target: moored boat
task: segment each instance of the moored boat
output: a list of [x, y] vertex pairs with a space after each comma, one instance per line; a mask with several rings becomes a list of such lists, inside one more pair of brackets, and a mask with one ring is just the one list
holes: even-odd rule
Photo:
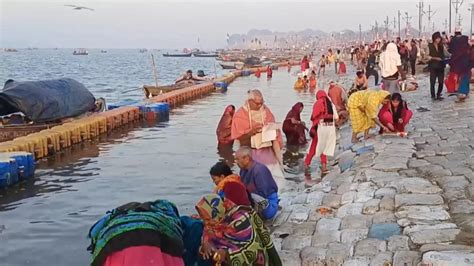
[[181, 82], [177, 84], [167, 85], [162, 86], [144, 85], [143, 88], [144, 93], [146, 98], [149, 98], [157, 96], [161, 94], [167, 93], [173, 91], [181, 89], [197, 84], [196, 82], [192, 81], [184, 81], [186, 82]]
[[84, 49], [78, 49], [73, 51], [73, 55], [88, 55], [88, 51]]
[[217, 57], [220, 56], [216, 53], [212, 53], [200, 52], [194, 52], [193, 55], [195, 57]]
[[10, 80], [6, 82], [2, 92], [0, 92], [0, 142], [9, 140], [56, 126], [63, 123], [68, 120], [87, 116], [95, 112], [103, 111], [105, 106], [105, 100], [101, 99], [96, 100], [90, 91], [82, 84], [72, 79], [66, 79], [21, 82]]
[[192, 53], [176, 53], [172, 54], [168, 53], [163, 53], [165, 54], [161, 54], [165, 57], [191, 57], [192, 55]]
[[244, 65], [244, 63], [243, 62], [225, 61], [218, 61], [219, 65], [224, 69], [235, 69], [239, 70], [243, 69]]
[[7, 52], [18, 52], [18, 50], [13, 48], [5, 48], [4, 51]]

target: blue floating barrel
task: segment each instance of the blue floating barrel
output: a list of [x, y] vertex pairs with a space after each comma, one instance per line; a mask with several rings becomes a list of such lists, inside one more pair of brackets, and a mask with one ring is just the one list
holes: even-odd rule
[[248, 76], [252, 74], [252, 71], [250, 70], [243, 70], [242, 72], [242, 76]]
[[17, 164], [18, 170], [18, 176], [20, 181], [27, 179], [34, 176], [35, 169], [35, 165], [34, 158], [33, 154], [26, 152], [9, 152], [5, 155], [15, 160]]
[[2, 154], [0, 158], [0, 187], [5, 187], [18, 183], [19, 180], [18, 175], [18, 165], [15, 159], [9, 157]]
[[214, 85], [217, 91], [224, 92], [228, 91], [227, 90], [228, 84], [225, 82], [215, 82]]
[[155, 120], [159, 122], [169, 121], [169, 107], [168, 103], [152, 103], [154, 104], [149, 104], [145, 106], [145, 113], [144, 117], [147, 121], [151, 121]]

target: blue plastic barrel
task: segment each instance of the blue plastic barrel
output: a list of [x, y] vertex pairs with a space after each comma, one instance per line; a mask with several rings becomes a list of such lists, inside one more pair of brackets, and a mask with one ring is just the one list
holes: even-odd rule
[[11, 185], [13, 183], [10, 171], [10, 159], [8, 158], [0, 158], [0, 188], [4, 188]]
[[19, 180], [18, 173], [18, 165], [15, 159], [9, 157], [3, 154], [0, 157], [0, 187], [4, 187], [16, 184]]
[[160, 103], [160, 109], [161, 113], [160, 117], [163, 119], [160, 121], [169, 121], [169, 118], [170, 108], [168, 103]]
[[18, 174], [20, 182], [21, 181], [34, 176], [35, 169], [35, 165], [34, 158], [33, 154], [26, 152], [9, 152], [4, 155], [8, 156], [16, 161], [18, 169]]
[[214, 85], [217, 91], [224, 92], [228, 91], [227, 90], [227, 88], [228, 86], [226, 82], [215, 82]]

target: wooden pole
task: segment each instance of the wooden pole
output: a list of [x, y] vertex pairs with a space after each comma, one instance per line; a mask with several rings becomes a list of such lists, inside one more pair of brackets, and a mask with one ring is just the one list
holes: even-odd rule
[[158, 81], [156, 67], [153, 53], [151, 53], [151, 57], [153, 72], [154, 77], [155, 81], [155, 84], [157, 88], [158, 86]]

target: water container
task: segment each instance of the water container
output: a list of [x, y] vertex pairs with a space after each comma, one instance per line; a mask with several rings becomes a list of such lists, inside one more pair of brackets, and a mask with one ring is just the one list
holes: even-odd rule
[[145, 114], [144, 116], [145, 120], [150, 121], [156, 121], [161, 122], [168, 121], [169, 119], [169, 105], [166, 103], [152, 103], [154, 104], [150, 104], [145, 107]]
[[169, 121], [169, 118], [170, 108], [168, 103], [160, 103], [160, 106], [161, 116], [160, 116], [162, 120], [161, 120], [162, 122], [167, 121]]
[[10, 159], [8, 158], [0, 158], [0, 188], [4, 188], [11, 185], [13, 183], [10, 171]]
[[18, 169], [18, 175], [20, 180], [24, 180], [26, 179], [34, 176], [35, 169], [35, 165], [34, 158], [33, 154], [25, 152], [9, 152], [4, 155], [8, 156], [16, 161]]
[[0, 157], [0, 187], [4, 187], [16, 184], [19, 181], [18, 176], [18, 165], [15, 159], [9, 157], [3, 154]]
[[227, 90], [227, 86], [228, 86], [226, 82], [215, 82], [214, 85], [217, 91], [224, 92], [228, 91]]

